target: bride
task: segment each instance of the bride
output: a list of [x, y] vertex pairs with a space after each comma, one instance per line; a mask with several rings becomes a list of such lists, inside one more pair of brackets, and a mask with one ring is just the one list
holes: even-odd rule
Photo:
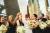
[[26, 15], [24, 20], [23, 18], [23, 21], [25, 29], [25, 33], [32, 33], [32, 29], [29, 28], [29, 23], [28, 25], [29, 21], [29, 15], [27, 15]]

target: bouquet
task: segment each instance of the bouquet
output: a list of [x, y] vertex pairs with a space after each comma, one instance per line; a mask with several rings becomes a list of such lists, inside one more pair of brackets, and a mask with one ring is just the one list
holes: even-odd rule
[[45, 23], [47, 23], [47, 27], [50, 27], [50, 20], [49, 20]]
[[39, 23], [38, 22], [34, 20], [30, 20], [29, 23], [28, 23], [30, 28], [32, 29], [37, 27]]
[[48, 25], [44, 22], [40, 22], [39, 25], [40, 29], [45, 29], [47, 26]]
[[6, 33], [7, 29], [7, 27], [6, 26], [2, 24], [0, 27], [0, 33]]
[[50, 25], [50, 21], [49, 19], [46, 23], [49, 25]]
[[16, 33], [25, 33], [25, 29], [24, 26], [18, 26], [16, 31], [18, 32]]

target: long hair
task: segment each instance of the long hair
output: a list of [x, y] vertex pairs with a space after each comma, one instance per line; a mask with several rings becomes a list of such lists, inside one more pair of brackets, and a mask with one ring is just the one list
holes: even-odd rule
[[8, 17], [8, 21], [10, 21], [10, 22], [14, 20], [13, 15], [9, 15]]

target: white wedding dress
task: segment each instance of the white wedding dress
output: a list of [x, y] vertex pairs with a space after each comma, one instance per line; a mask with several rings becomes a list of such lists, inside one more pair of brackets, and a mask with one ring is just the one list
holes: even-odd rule
[[24, 25], [25, 29], [25, 33], [32, 33], [32, 29], [29, 28], [29, 24], [27, 23], [30, 21], [26, 20], [23, 20]]

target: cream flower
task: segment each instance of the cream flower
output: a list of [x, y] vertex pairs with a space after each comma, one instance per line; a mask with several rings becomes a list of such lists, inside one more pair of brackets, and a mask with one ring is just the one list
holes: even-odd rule
[[2, 32], [6, 33], [7, 29], [7, 27], [6, 26], [2, 24], [0, 27], [0, 32], [2, 33]]
[[47, 24], [44, 22], [40, 22], [39, 25], [40, 28], [43, 29], [47, 27]]
[[50, 25], [50, 21], [49, 19], [46, 23], [49, 25]]
[[23, 26], [18, 26], [16, 31], [18, 32], [16, 33], [25, 33], [25, 30]]
[[30, 20], [29, 22], [29, 26], [32, 30], [32, 28], [36, 28], [38, 25], [39, 24], [38, 21], [32, 20]]

